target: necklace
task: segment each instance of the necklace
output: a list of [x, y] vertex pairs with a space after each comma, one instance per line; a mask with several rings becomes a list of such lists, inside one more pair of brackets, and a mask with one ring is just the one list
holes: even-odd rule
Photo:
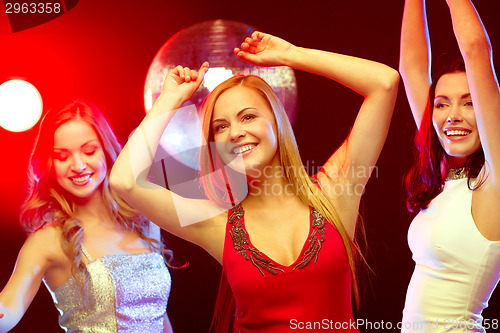
[[455, 180], [465, 178], [467, 177], [466, 168], [464, 167], [457, 167], [455, 168], [449, 168], [447, 173], [446, 180], [446, 181], [451, 180]]

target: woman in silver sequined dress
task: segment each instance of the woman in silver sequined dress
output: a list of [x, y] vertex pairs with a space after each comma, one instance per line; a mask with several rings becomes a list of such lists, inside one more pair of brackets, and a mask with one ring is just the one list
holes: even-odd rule
[[23, 224], [30, 235], [21, 250], [12, 276], [0, 295], [0, 332], [6, 332], [16, 325], [27, 309], [43, 281], [50, 292], [60, 314], [59, 323], [66, 332], [172, 332], [166, 309], [171, 283], [170, 275], [162, 254], [170, 255], [162, 246], [157, 229], [146, 219], [122, 200], [110, 189], [108, 178], [110, 170], [121, 148], [104, 116], [94, 105], [80, 101], [76, 101], [62, 109], [49, 111], [41, 122], [38, 138], [31, 157], [28, 174], [30, 181], [29, 196], [22, 207], [21, 216]]

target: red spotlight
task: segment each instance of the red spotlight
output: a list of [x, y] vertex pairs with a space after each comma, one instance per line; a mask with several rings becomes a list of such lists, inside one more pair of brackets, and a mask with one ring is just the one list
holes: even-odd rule
[[27, 130], [34, 126], [38, 121], [42, 113], [42, 99], [40, 94], [36, 88], [29, 82], [21, 80], [9, 80], [0, 85], [0, 126], [10, 131], [19, 132]]

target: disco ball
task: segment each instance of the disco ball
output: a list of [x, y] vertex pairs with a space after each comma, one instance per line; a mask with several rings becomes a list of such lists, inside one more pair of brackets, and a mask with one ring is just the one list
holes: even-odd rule
[[[249, 36], [254, 29], [250, 26], [240, 22], [224, 20], [213, 20], [199, 23], [180, 31], [170, 38], [158, 51], [150, 66], [146, 79], [144, 91], [145, 105], [146, 112], [150, 110], [154, 102], [160, 95], [164, 79], [168, 72], [178, 65], [186, 66], [196, 70], [205, 61], [209, 62], [210, 68], [206, 74], [202, 85], [184, 105], [200, 106], [204, 98], [221, 82], [235, 75], [243, 74], [247, 75], [251, 74], [259, 76], [265, 80], [275, 91], [281, 99], [292, 125], [294, 121], [297, 107], [297, 92], [295, 75], [292, 69], [287, 67], [259, 67], [239, 60], [234, 54], [233, 49], [240, 46], [242, 41]], [[202, 139], [199, 116], [195, 106], [178, 110], [167, 127], [160, 143], [161, 147], [170, 155], [180, 162], [194, 169], [199, 169], [198, 164], [197, 148], [201, 147]]]

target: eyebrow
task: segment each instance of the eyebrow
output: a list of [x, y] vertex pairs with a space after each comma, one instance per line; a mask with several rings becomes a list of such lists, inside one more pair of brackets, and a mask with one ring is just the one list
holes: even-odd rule
[[[447, 96], [441, 95], [437, 95], [439, 96], [435, 96], [434, 100], [438, 99], [439, 98], [449, 100], [450, 100], [452, 99]], [[469, 93], [465, 93], [467, 94], [463, 94], [460, 98], [461, 99], [467, 98], [471, 96], [471, 94]]]
[[[255, 107], [246, 107], [239, 111], [236, 115], [236, 117], [238, 117], [244, 112], [250, 109], [259, 110]], [[212, 123], [214, 123], [220, 121], [224, 121], [224, 119], [219, 118], [212, 121]]]
[[[98, 140], [93, 139], [91, 140], [90, 140], [84, 143], [80, 148], [83, 148], [88, 145], [97, 141]], [[68, 149], [56, 147], [53, 148], [54, 151], [58, 150], [59, 151], [67, 151]]]

